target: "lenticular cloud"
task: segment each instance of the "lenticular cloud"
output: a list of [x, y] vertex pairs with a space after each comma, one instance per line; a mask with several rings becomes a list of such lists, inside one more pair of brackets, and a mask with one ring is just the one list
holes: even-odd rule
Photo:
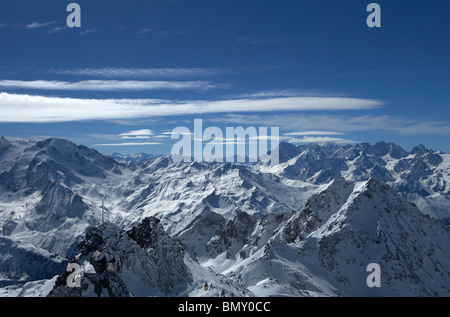
[[53, 97], [18, 94], [0, 93], [0, 110], [2, 114], [0, 122], [58, 122], [92, 120], [103, 120], [126, 119], [149, 117], [204, 114], [218, 113], [249, 112], [317, 111], [330, 110], [355, 110], [376, 108], [382, 104], [378, 101], [368, 99], [333, 97], [286, 97], [255, 99], [235, 99], [221, 100], [179, 101], [156, 99], [89, 99]]

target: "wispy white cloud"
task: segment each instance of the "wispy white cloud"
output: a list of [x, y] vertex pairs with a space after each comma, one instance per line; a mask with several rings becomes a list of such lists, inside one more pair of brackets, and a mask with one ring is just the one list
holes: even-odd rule
[[357, 141], [349, 140], [341, 138], [329, 137], [322, 137], [304, 136], [304, 137], [300, 139], [296, 138], [292, 138], [287, 142], [292, 143], [325, 143], [329, 142], [338, 143], [358, 143]]
[[168, 135], [154, 135], [153, 138], [170, 138], [170, 136]]
[[[176, 132], [180, 135], [191, 135], [192, 137], [193, 133], [194, 132]], [[171, 136], [172, 135], [172, 131], [166, 131], [161, 133], [163, 135]]]
[[96, 144], [92, 144], [92, 146], [135, 146], [152, 145], [158, 145], [163, 143], [155, 142], [129, 142], [127, 143], [110, 143]]
[[68, 27], [66, 26], [63, 26], [59, 27], [55, 27], [48, 31], [47, 33], [50, 34], [56, 33], [66, 29], [68, 29]]
[[86, 99], [36, 96], [21, 94], [12, 94], [1, 92], [0, 97], [0, 122], [62, 122], [66, 121], [130, 119], [134, 118], [205, 114], [222, 113], [261, 112], [306, 111], [320, 111], [373, 109], [381, 105], [379, 101], [367, 99], [331, 97], [290, 97], [286, 98], [248, 99], [197, 101], [176, 101], [153, 99]]
[[122, 136], [121, 139], [150, 139], [150, 137], [148, 136]]
[[85, 76], [107, 78], [173, 78], [194, 77], [214, 75], [220, 72], [218, 69], [212, 68], [122, 68], [107, 67], [103, 68], [86, 68], [64, 69], [53, 69], [46, 72], [52, 74]]
[[203, 81], [131, 81], [109, 80], [90, 80], [74, 82], [38, 80], [34, 81], [10, 80], [0, 80], [0, 87], [12, 89], [23, 89], [46, 90], [73, 91], [122, 91], [127, 90], [134, 91], [145, 90], [168, 89], [178, 90], [179, 89], [200, 89], [198, 90], [215, 88], [218, 86], [209, 82]]
[[122, 133], [118, 136], [122, 139], [148, 139], [152, 137], [153, 136], [153, 132], [149, 129], [144, 129], [140, 130], [135, 130]]
[[193, 140], [202, 141], [213, 141], [213, 143], [222, 144], [220, 143], [227, 144], [239, 144], [256, 143], [260, 141], [278, 141], [292, 139], [288, 137], [278, 136], [264, 135], [248, 136], [242, 137], [238, 136], [232, 137], [227, 136], [225, 132], [225, 136], [219, 136], [215, 135], [214, 137], [208, 138], [204, 136], [198, 139], [194, 138]]
[[29, 30], [38, 29], [42, 28], [47, 27], [56, 23], [56, 21], [52, 21], [48, 22], [41, 23], [37, 22], [34, 22], [26, 25], [25, 28]]
[[[302, 96], [300, 97], [280, 97], [270, 98], [248, 99], [238, 99], [211, 101], [199, 102], [196, 104], [201, 107], [202, 104], [212, 108], [217, 109], [217, 112], [247, 112], [270, 111], [323, 111], [346, 110], [354, 110], [373, 109], [381, 106], [382, 102], [376, 100], [356, 98], [334, 97], [310, 97]], [[231, 111], [226, 110], [231, 108]]]
[[99, 28], [97, 29], [83, 29], [80, 33], [80, 35], [83, 35], [95, 33], [103, 31], [103, 29]]
[[93, 133], [95, 134], [87, 134], [86, 136], [90, 138], [99, 139], [113, 140], [117, 140], [120, 138], [115, 134], [102, 134], [96, 133], [98, 134]]
[[48, 27], [57, 23], [56, 21], [51, 21], [47, 22], [34, 22], [27, 24], [8, 24], [0, 23], [0, 28], [6, 28], [8, 27], [18, 29], [32, 30], [36, 30]]
[[143, 136], [141, 135], [148, 136], [152, 136], [153, 134], [152, 130], [148, 129], [143, 129], [139, 130], [134, 130], [126, 132], [120, 134], [120, 136]]
[[345, 95], [333, 92], [321, 90], [312, 90], [290, 89], [274, 89], [272, 90], [267, 90], [252, 92], [248, 92], [240, 94], [236, 94], [229, 96], [229, 98], [242, 99], [251, 99], [272, 98], [283, 97], [281, 98], [290, 97], [327, 97], [331, 96], [336, 97], [349, 97]]
[[298, 136], [325, 135], [342, 135], [345, 133], [330, 131], [294, 131], [296, 132], [292, 132], [284, 133], [284, 135], [289, 136]]
[[151, 79], [156, 78], [160, 79], [169, 78], [179, 78], [196, 77], [194, 78], [213, 76], [228, 74], [254, 73], [261, 72], [272, 71], [281, 67], [276, 65], [251, 65], [247, 66], [228, 67], [218, 68], [207, 67], [203, 68], [131, 68], [115, 67], [89, 68], [69, 68], [51, 69], [44, 72], [48, 74], [52, 74], [78, 76], [84, 76], [94, 78], [104, 78], [113, 79], [121, 78], [125, 79], [130, 78], [144, 78]]
[[404, 135], [423, 135], [427, 134], [446, 135], [450, 135], [450, 126], [449, 122], [441, 121], [421, 121], [404, 117], [387, 115], [362, 115], [338, 114], [334, 115], [326, 114], [296, 113], [288, 116], [279, 114], [273, 114], [269, 116], [265, 114], [249, 114], [245, 115], [235, 114], [226, 114], [218, 118], [209, 118], [208, 120], [213, 122], [217, 121], [238, 124], [257, 125], [263, 122], [267, 126], [279, 126], [286, 130], [303, 130], [307, 131], [312, 130], [325, 131], [331, 127], [338, 132], [344, 133], [366, 131], [388, 131]]

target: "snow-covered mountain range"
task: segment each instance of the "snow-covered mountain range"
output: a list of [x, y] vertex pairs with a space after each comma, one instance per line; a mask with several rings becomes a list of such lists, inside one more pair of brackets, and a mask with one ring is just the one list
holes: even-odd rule
[[[60, 139], [11, 142], [0, 136], [0, 296], [218, 296], [223, 293], [248, 296], [450, 296], [450, 240], [448, 227], [450, 216], [450, 155], [418, 146], [409, 153], [394, 143], [344, 145], [330, 144], [312, 144], [301, 146], [280, 142], [280, 165], [272, 166], [263, 161], [253, 165], [227, 163], [173, 162], [170, 157], [153, 157], [133, 161], [121, 155], [121, 162], [81, 145]], [[120, 259], [121, 271], [99, 273], [92, 262], [94, 254]], [[67, 263], [76, 263], [82, 267], [81, 288], [67, 287]], [[381, 268], [381, 287], [368, 288], [366, 266], [376, 262]], [[215, 285], [211, 290], [203, 290], [204, 283]]]
[[111, 158], [121, 163], [137, 162], [141, 162], [147, 160], [152, 159], [163, 156], [161, 155], [157, 155], [149, 154], [141, 152], [139, 153], [123, 154], [115, 152], [107, 155], [106, 156]]
[[427, 149], [422, 145], [417, 145], [409, 153], [394, 143], [379, 142], [374, 145], [364, 143], [353, 145], [339, 145], [331, 143], [325, 144], [310, 144], [302, 146], [297, 146], [283, 142], [280, 145], [280, 165], [262, 171], [269, 172], [291, 179], [300, 180], [315, 184], [325, 184], [340, 176], [351, 181], [363, 181], [374, 178], [387, 184], [409, 201], [413, 202], [425, 213], [450, 223], [449, 213], [450, 207], [450, 155], [442, 152]]

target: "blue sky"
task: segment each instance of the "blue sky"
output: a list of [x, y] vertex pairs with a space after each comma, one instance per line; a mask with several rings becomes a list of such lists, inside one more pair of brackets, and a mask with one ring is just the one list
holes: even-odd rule
[[[450, 2], [441, 0], [381, 1], [348, 0], [268, 1], [241, 0], [237, 1], [186, 0], [132, 1], [104, 0], [74, 1], [81, 6], [81, 28], [68, 28], [66, 7], [71, 1], [51, 0], [35, 1], [7, 0], [1, 2], [0, 19], [0, 134], [10, 139], [41, 139], [59, 137], [94, 148], [103, 153], [119, 152], [123, 153], [140, 152], [168, 154], [175, 141], [170, 139], [171, 130], [180, 125], [193, 129], [194, 118], [203, 119], [204, 126], [230, 127], [243, 126], [279, 127], [281, 139], [298, 144], [331, 140], [339, 143], [393, 141], [409, 150], [420, 142], [429, 148], [450, 152], [449, 94], [450, 90]], [[381, 28], [368, 28], [366, 7], [373, 1], [381, 6]]]

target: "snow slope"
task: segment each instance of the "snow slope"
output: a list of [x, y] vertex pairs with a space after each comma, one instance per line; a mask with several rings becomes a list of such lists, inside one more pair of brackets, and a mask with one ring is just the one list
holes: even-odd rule
[[[78, 253], [71, 262], [79, 264], [82, 268], [81, 287], [68, 287], [67, 282], [70, 273], [65, 271], [56, 279], [54, 288], [50, 291], [49, 296], [81, 296], [85, 297], [136, 296], [217, 296], [224, 291], [228, 294], [234, 294], [242, 296], [253, 294], [242, 286], [219, 275], [195, 262], [184, 251], [181, 243], [167, 234], [157, 218], [151, 217], [145, 219], [132, 229], [125, 231], [112, 224], [104, 224], [91, 228], [80, 245]], [[94, 268], [93, 255], [95, 251], [103, 253], [109, 262], [113, 259], [120, 264], [120, 269], [115, 271], [104, 271]], [[205, 283], [214, 287], [204, 290]]]
[[[44, 296], [55, 284], [55, 291], [65, 285], [61, 268], [78, 257], [90, 257], [89, 252], [81, 253], [80, 249], [101, 222], [103, 212], [107, 226], [96, 235], [111, 245], [120, 245], [116, 251], [126, 260], [125, 273], [111, 276], [93, 275], [86, 279], [86, 292], [77, 295], [194, 296], [216, 296], [215, 289], [205, 292], [201, 287], [208, 280], [229, 292], [242, 295], [283, 296], [392, 295], [448, 295], [449, 284], [448, 231], [443, 225], [449, 216], [449, 155], [419, 146], [408, 152], [391, 143], [344, 145], [331, 144], [298, 146], [280, 142], [280, 165], [272, 167], [262, 162], [253, 165], [224, 163], [174, 162], [168, 157], [153, 157], [147, 160], [122, 164], [93, 150], [62, 139], [10, 142], [0, 137], [0, 223], [2, 243], [0, 249], [0, 294], [7, 296]], [[156, 231], [174, 247], [170, 251], [159, 245], [151, 252], [127, 235], [147, 220], [157, 221]], [[381, 264], [384, 285], [381, 289], [370, 289], [365, 285], [366, 269], [369, 260]], [[106, 281], [115, 287], [96, 292], [95, 286]], [[163, 271], [168, 266], [178, 268], [177, 272]]]
[[375, 178], [389, 185], [406, 199], [416, 204], [422, 212], [447, 223], [450, 221], [449, 211], [450, 207], [450, 154], [431, 150], [422, 145], [418, 145], [408, 152], [394, 143], [378, 142], [373, 145], [366, 143], [351, 145], [340, 145], [332, 143], [316, 144], [310, 144], [298, 146], [281, 141], [279, 148], [280, 152], [280, 164], [272, 168], [263, 161], [254, 168], [260, 171], [270, 172], [281, 177], [317, 184], [325, 184], [340, 176], [351, 181], [366, 181], [371, 178]]
[[[450, 296], [450, 274], [449, 270], [450, 256], [450, 239], [448, 231], [441, 222], [424, 215], [413, 205], [406, 201], [387, 186], [374, 179], [364, 182], [348, 182], [341, 177], [332, 182], [322, 191], [312, 196], [302, 210], [283, 217], [267, 216], [253, 226], [253, 232], [244, 239], [240, 249], [231, 254], [224, 252], [208, 260], [205, 264], [226, 275], [244, 282], [253, 293], [263, 296]], [[369, 288], [366, 283], [367, 273], [366, 268], [371, 263], [378, 263], [381, 268], [382, 288]]]

